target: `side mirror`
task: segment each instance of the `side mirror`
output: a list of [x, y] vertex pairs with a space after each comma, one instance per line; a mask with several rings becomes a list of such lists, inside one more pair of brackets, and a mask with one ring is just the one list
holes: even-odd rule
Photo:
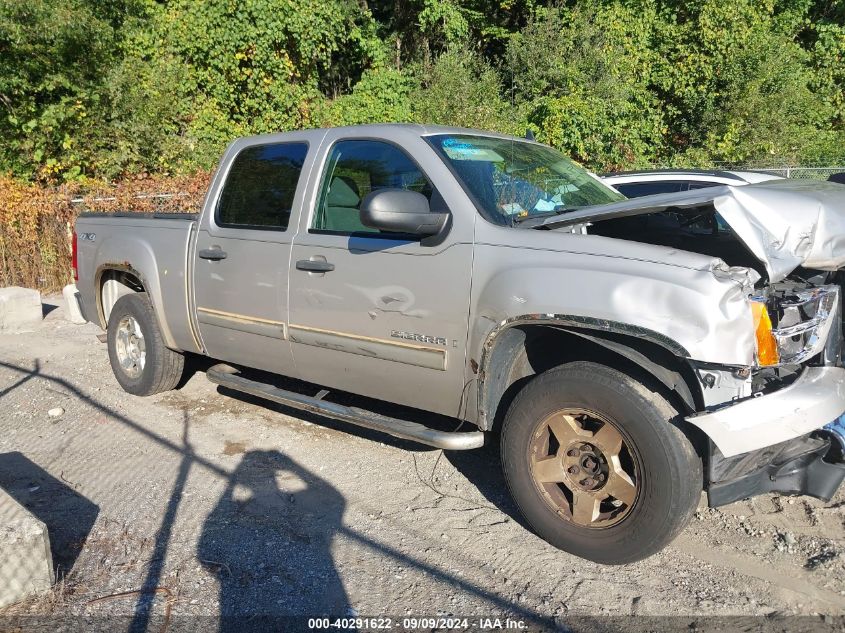
[[372, 192], [363, 198], [360, 207], [360, 220], [363, 225], [385, 231], [416, 235], [425, 237], [438, 234], [445, 227], [450, 214], [431, 212], [427, 198], [418, 192], [401, 189], [383, 189]]

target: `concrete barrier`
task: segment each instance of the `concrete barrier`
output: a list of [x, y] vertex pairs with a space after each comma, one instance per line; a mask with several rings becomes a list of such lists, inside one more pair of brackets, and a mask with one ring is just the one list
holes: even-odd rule
[[53, 585], [54, 574], [50, 542], [46, 525], [35, 517], [26, 509], [0, 488], [0, 608], [35, 594], [49, 591]]
[[28, 332], [36, 329], [42, 320], [43, 316], [40, 293], [36, 290], [19, 287], [0, 288], [0, 333]]

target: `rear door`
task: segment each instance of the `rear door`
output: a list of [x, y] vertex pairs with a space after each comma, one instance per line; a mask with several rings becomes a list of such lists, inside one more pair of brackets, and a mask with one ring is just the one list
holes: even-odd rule
[[[458, 415], [464, 376], [475, 214], [445, 166], [426, 142], [417, 135], [396, 130], [390, 140], [375, 138], [346, 138], [344, 130], [331, 130], [315, 162], [313, 184], [292, 251], [290, 297], [290, 341], [300, 378], [331, 387], [453, 416]], [[432, 210], [452, 212], [450, 231], [437, 243], [422, 242], [416, 237], [378, 232], [362, 225], [359, 218], [360, 201], [369, 193], [382, 188], [399, 188], [417, 191], [428, 197]]]
[[203, 344], [209, 356], [234, 363], [289, 375], [294, 375], [290, 346], [286, 339], [288, 276], [293, 228], [301, 207], [311, 138], [305, 135], [284, 135], [284, 141], [257, 143], [253, 140], [236, 143], [227, 151], [228, 172], [217, 176], [199, 229], [194, 257], [194, 287], [197, 318]]

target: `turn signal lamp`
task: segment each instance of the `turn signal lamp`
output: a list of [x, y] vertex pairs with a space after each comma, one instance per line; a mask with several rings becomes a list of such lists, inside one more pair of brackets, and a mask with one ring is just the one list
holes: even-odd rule
[[780, 361], [778, 349], [776, 340], [772, 332], [772, 323], [765, 302], [752, 301], [751, 304], [756, 340], [757, 361], [760, 366], [766, 366], [777, 365]]

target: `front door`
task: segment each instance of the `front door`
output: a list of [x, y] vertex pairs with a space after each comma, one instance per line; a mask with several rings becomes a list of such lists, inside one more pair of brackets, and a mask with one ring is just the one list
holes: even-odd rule
[[[445, 210], [446, 203], [421, 166], [397, 145], [380, 140], [334, 138], [330, 135], [315, 163], [324, 165], [309, 214], [304, 212], [291, 257], [289, 340], [300, 377], [322, 385], [457, 417], [464, 377], [472, 256], [472, 219], [454, 217], [450, 232], [440, 244], [424, 245], [419, 239], [380, 232], [361, 225], [358, 208], [364, 195], [381, 188], [404, 188], [420, 192], [428, 197], [433, 211]], [[442, 165], [425, 142], [417, 137], [415, 155]]]
[[292, 233], [291, 218], [297, 219], [302, 196], [298, 185], [309, 146], [305, 141], [249, 145], [239, 150], [232, 162], [212, 212], [206, 213], [199, 230], [194, 263], [195, 298], [198, 326], [208, 356], [230, 362], [290, 375], [294, 373], [289, 343], [286, 339], [288, 276]]

